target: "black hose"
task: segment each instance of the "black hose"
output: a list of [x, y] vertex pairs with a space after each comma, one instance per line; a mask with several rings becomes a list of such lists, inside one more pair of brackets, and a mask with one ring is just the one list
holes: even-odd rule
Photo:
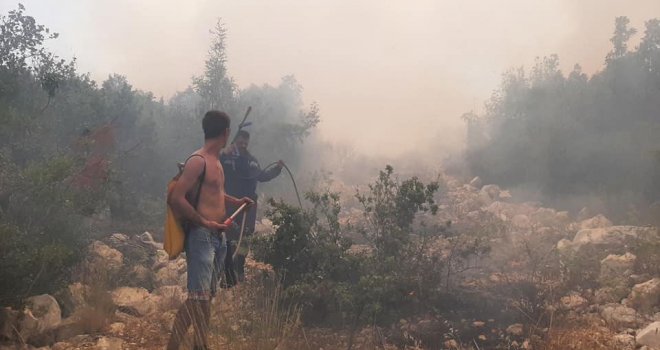
[[[291, 180], [294, 187], [295, 192], [300, 208], [303, 209], [303, 207], [300, 195], [294, 178], [292, 173], [288, 167], [285, 163], [282, 163], [283, 167], [287, 172]], [[274, 166], [278, 165], [280, 163], [278, 162], [273, 162], [269, 164], [264, 168], [260, 171], [264, 172]], [[259, 175], [255, 175], [257, 176], [249, 177], [239, 177], [240, 179], [245, 180], [253, 180], [257, 179]]]

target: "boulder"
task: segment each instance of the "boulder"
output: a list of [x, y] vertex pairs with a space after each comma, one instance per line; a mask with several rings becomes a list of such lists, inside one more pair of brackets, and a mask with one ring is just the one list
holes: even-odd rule
[[123, 340], [118, 338], [110, 337], [102, 337], [98, 339], [96, 345], [92, 348], [95, 350], [122, 350], [123, 344]]
[[579, 230], [585, 229], [589, 229], [602, 228], [610, 227], [613, 225], [611, 221], [601, 214], [599, 214], [591, 218], [584, 220], [579, 223]]
[[180, 258], [175, 260], [171, 261], [157, 271], [155, 275], [155, 286], [173, 285], [177, 285], [186, 286], [186, 263], [185, 259]]
[[638, 310], [638, 311], [646, 313], [652, 313], [656, 308], [660, 307], [660, 278], [654, 278], [650, 280], [636, 285], [632, 289], [632, 290], [628, 299], [630, 305]]
[[165, 311], [176, 309], [186, 300], [187, 296], [186, 292], [181, 286], [177, 285], [169, 285], [167, 286], [162, 286], [154, 290], [152, 297], [158, 297], [158, 308]]
[[479, 176], [475, 176], [469, 183], [469, 185], [474, 186], [472, 187], [478, 188], [482, 186], [482, 181], [480, 177]]
[[649, 227], [627, 226], [611, 226], [611, 227], [588, 229], [580, 230], [569, 244], [564, 244], [563, 248], [578, 251], [584, 246], [588, 245], [593, 246], [606, 246], [620, 248], [625, 246], [625, 244], [635, 239], [652, 240], [658, 238], [658, 232], [656, 228]]
[[633, 335], [628, 334], [624, 333], [625, 334], [618, 334], [613, 337], [614, 342], [617, 347], [616, 349], [619, 350], [635, 350], [636, 345], [635, 338]]
[[484, 203], [489, 204], [493, 201], [498, 200], [501, 190], [498, 185], [490, 184], [482, 187], [479, 193], [479, 197], [481, 198]]
[[113, 233], [108, 239], [109, 244], [115, 247], [120, 246], [127, 243], [129, 241], [129, 237], [127, 235], [120, 233]]
[[658, 322], [654, 322], [647, 326], [643, 329], [637, 333], [636, 340], [638, 344], [647, 346], [656, 349], [660, 349], [660, 321]]
[[99, 241], [94, 241], [88, 248], [88, 254], [86, 264], [88, 272], [95, 273], [108, 273], [113, 274], [119, 272], [123, 265], [124, 256], [121, 252]]
[[518, 214], [512, 217], [511, 223], [516, 227], [521, 228], [529, 228], [531, 225], [531, 220], [526, 215], [522, 214]]
[[633, 328], [637, 326], [637, 314], [635, 310], [620, 304], [615, 304], [607, 304], [601, 307], [601, 315], [606, 322], [611, 326], [617, 328]]
[[560, 299], [560, 305], [563, 310], [568, 310], [577, 311], [582, 310], [588, 306], [588, 301], [577, 293], [572, 293], [566, 296], [565, 296]]
[[522, 324], [518, 323], [514, 324], [513, 324], [507, 327], [506, 332], [508, 334], [515, 336], [522, 336], [524, 333], [524, 328]]
[[18, 311], [14, 310], [9, 307], [5, 307], [0, 309], [0, 339], [5, 338], [3, 339], [14, 340], [16, 339], [16, 332], [18, 319], [20, 314]]
[[46, 294], [26, 298], [26, 304], [22, 314], [19, 316], [18, 327], [21, 337], [26, 340], [32, 337], [42, 334], [55, 328], [59, 325], [62, 320], [60, 307], [53, 296]]
[[142, 244], [155, 250], [162, 250], [163, 248], [163, 244], [155, 241], [152, 235], [148, 232], [145, 232], [137, 236], [138, 239]]
[[68, 286], [58, 294], [58, 298], [64, 315], [71, 315], [77, 310], [83, 307], [87, 304], [87, 298], [90, 294], [90, 287], [86, 285], [79, 282], [75, 282]]
[[636, 256], [630, 253], [626, 253], [621, 255], [610, 254], [600, 262], [600, 274], [599, 278], [600, 282], [603, 286], [616, 287], [628, 286], [629, 276], [632, 274], [636, 259]]
[[137, 264], [132, 267], [130, 274], [130, 279], [133, 285], [149, 288], [154, 279], [153, 272], [142, 265]]
[[114, 303], [117, 306], [118, 310], [131, 315], [140, 316], [144, 316], [149, 314], [154, 311], [156, 306], [152, 299], [150, 299], [151, 295], [146, 289], [133, 287], [121, 287], [112, 291], [111, 296]]
[[595, 302], [598, 304], [619, 303], [626, 295], [629, 289], [625, 288], [619, 288], [605, 287], [599, 289], [595, 291]]

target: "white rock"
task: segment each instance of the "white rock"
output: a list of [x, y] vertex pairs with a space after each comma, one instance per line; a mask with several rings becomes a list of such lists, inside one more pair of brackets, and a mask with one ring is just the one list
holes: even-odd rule
[[560, 300], [561, 308], [564, 310], [579, 310], [584, 308], [588, 305], [588, 301], [584, 298], [578, 294], [573, 293], [568, 295], [561, 298]]
[[123, 254], [119, 251], [99, 241], [94, 241], [88, 248], [89, 253], [88, 256], [88, 266], [92, 272], [97, 272], [99, 273], [108, 272], [112, 273], [117, 272], [123, 267]]
[[615, 342], [617, 346], [616, 350], [635, 350], [635, 337], [629, 334], [618, 334], [614, 336], [614, 342]]
[[150, 294], [145, 288], [125, 287], [120, 287], [111, 292], [111, 296], [114, 303], [117, 306], [122, 310], [127, 310], [124, 312], [135, 313], [139, 315], [144, 316], [149, 314], [155, 310], [155, 303], [150, 298]]
[[99, 338], [94, 348], [96, 350], [122, 350], [123, 342], [123, 340], [118, 338], [110, 337], [102, 337], [100, 338]]
[[171, 261], [157, 271], [155, 277], [155, 282], [157, 286], [172, 285], [177, 285], [186, 286], [186, 260], [181, 258]]
[[16, 336], [15, 329], [16, 328], [19, 316], [19, 312], [8, 307], [3, 307], [5, 308], [0, 308], [0, 338], [4, 338], [10, 340], [14, 340]]
[[636, 337], [637, 343], [643, 345], [651, 347], [651, 348], [660, 349], [660, 322], [653, 322], [642, 330], [638, 332]]
[[600, 245], [621, 246], [625, 244], [627, 240], [638, 238], [647, 239], [652, 239], [657, 237], [658, 233], [657, 229], [650, 227], [626, 226], [611, 226], [611, 227], [580, 230], [576, 235], [571, 243], [571, 248], [576, 251], [585, 245]]
[[129, 241], [129, 237], [127, 235], [120, 233], [113, 233], [108, 239], [109, 243], [115, 246], [119, 246], [119, 245], [127, 243]]
[[47, 294], [43, 294], [26, 299], [26, 305], [19, 322], [21, 338], [26, 339], [31, 337], [56, 328], [62, 322], [61, 314], [61, 310], [55, 298]]
[[522, 324], [518, 323], [510, 325], [506, 330], [506, 333], [516, 336], [522, 336], [524, 333], [524, 329]]
[[599, 214], [591, 218], [584, 220], [582, 220], [579, 224], [579, 229], [586, 229], [603, 228], [610, 227], [613, 225], [611, 221], [601, 214]]
[[648, 313], [653, 312], [654, 308], [660, 307], [660, 278], [654, 278], [650, 280], [636, 285], [632, 289], [629, 298], [630, 305], [642, 312]]
[[601, 261], [600, 280], [602, 284], [619, 286], [623, 283], [627, 283], [628, 276], [632, 274], [636, 259], [636, 256], [630, 253], [626, 253], [621, 255], [610, 254]]
[[480, 177], [479, 176], [475, 176], [469, 183], [470, 185], [476, 188], [478, 188], [482, 186], [482, 181]]
[[636, 327], [637, 323], [637, 314], [635, 310], [620, 304], [607, 304], [601, 308], [601, 315], [605, 321], [609, 324], [614, 327], [621, 328], [632, 328]]

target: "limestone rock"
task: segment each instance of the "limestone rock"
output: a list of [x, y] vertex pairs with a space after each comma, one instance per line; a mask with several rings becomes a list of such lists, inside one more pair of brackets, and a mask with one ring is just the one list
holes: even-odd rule
[[660, 322], [653, 322], [642, 330], [637, 333], [636, 339], [638, 344], [648, 346], [655, 349], [660, 349]]
[[612, 326], [618, 328], [632, 328], [636, 327], [637, 323], [637, 315], [635, 310], [620, 304], [607, 304], [601, 308], [601, 315], [606, 322]]
[[580, 230], [569, 244], [563, 248], [569, 248], [575, 251], [579, 251], [584, 245], [609, 246], [622, 247], [629, 241], [637, 238], [641, 239], [650, 240], [654, 239], [658, 237], [658, 232], [656, 228], [648, 227], [626, 226], [611, 226], [611, 227], [588, 229]]
[[599, 214], [591, 218], [584, 220], [579, 223], [579, 230], [585, 229], [589, 229], [602, 228], [610, 227], [613, 225], [611, 221], [601, 214]]
[[155, 310], [155, 303], [150, 298], [150, 294], [145, 288], [125, 287], [121, 287], [112, 291], [111, 296], [114, 303], [118, 308], [119, 310], [132, 315], [143, 316], [147, 315]]
[[511, 335], [518, 336], [522, 336], [524, 333], [524, 328], [522, 324], [518, 323], [514, 324], [513, 324], [508, 327], [507, 326], [506, 333], [507, 333]]
[[19, 312], [10, 308], [11, 307], [0, 308], [0, 338], [4, 338], [10, 340], [15, 340], [16, 336], [15, 328], [16, 328], [19, 316]]
[[123, 340], [118, 338], [110, 337], [102, 337], [100, 338], [99, 338], [94, 348], [92, 349], [97, 350], [122, 350]]
[[484, 202], [488, 204], [497, 199], [498, 201], [501, 190], [498, 185], [490, 184], [482, 187], [479, 193], [479, 196]]
[[617, 350], [635, 350], [636, 343], [635, 342], [635, 338], [633, 335], [627, 334], [623, 333], [625, 334], [618, 334], [614, 336], [614, 341], [617, 346]]
[[88, 248], [88, 254], [87, 267], [90, 272], [103, 273], [105, 272], [110, 273], [116, 273], [123, 267], [123, 254], [119, 251], [99, 241], [94, 241]]
[[482, 186], [482, 181], [480, 177], [479, 176], [475, 176], [469, 183], [470, 185], [476, 188], [478, 188]]
[[155, 277], [155, 283], [157, 286], [172, 285], [177, 285], [186, 286], [186, 263], [185, 259], [177, 259], [172, 261], [171, 261], [157, 271]]
[[28, 339], [56, 328], [61, 323], [61, 310], [55, 298], [47, 294], [43, 294], [26, 299], [26, 306], [19, 318], [18, 323], [20, 334], [23, 339]]
[[573, 293], [568, 295], [561, 298], [560, 300], [561, 308], [564, 310], [573, 310], [575, 311], [584, 309], [588, 305], [588, 301], [577, 293]]
[[641, 312], [650, 313], [654, 311], [654, 309], [660, 307], [660, 278], [654, 278], [646, 282], [635, 285], [632, 290], [628, 299], [631, 305]]
[[636, 259], [636, 256], [630, 253], [626, 253], [622, 255], [611, 254], [601, 261], [601, 266], [599, 278], [602, 285], [607, 286], [616, 287], [626, 285], [630, 275], [632, 274]]
[[148, 232], [145, 232], [141, 234], [137, 236], [137, 237], [142, 244], [146, 246], [150, 247], [156, 250], [162, 250], [163, 248], [163, 244], [155, 241], [152, 235]]

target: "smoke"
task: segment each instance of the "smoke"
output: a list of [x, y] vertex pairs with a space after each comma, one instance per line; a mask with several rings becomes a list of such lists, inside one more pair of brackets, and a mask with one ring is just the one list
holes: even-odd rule
[[[25, 1], [32, 14], [49, 27], [62, 34], [54, 49], [64, 56], [76, 56], [81, 71], [89, 71], [94, 79], [103, 80], [111, 73], [125, 74], [135, 87], [168, 98], [190, 84], [190, 77], [201, 72], [210, 37], [208, 31], [220, 16], [228, 27], [228, 65], [230, 74], [241, 87], [255, 83], [276, 85], [282, 76], [294, 74], [303, 86], [306, 102], [318, 101], [323, 117], [319, 135], [328, 142], [349, 143], [358, 151], [371, 155], [400, 155], [412, 151], [425, 151], [430, 154], [445, 153], [458, 148], [463, 143], [465, 130], [459, 116], [468, 110], [481, 111], [483, 102], [498, 85], [501, 74], [511, 67], [530, 66], [536, 56], [558, 53], [564, 72], [579, 62], [588, 74], [601, 69], [609, 44], [613, 17], [620, 15], [630, 16], [633, 26], [640, 28], [643, 20], [660, 13], [660, 3], [654, 0], [640, 0], [633, 4], [614, 0], [535, 2], [512, 0], [493, 2], [476, 1], [446, 1], [384, 2], [376, 0], [303, 2], [290, 0], [274, 2], [251, 0], [236, 2], [190, 1], [183, 4], [178, 1], [46, 1]], [[2, 0], [2, 8], [9, 8], [15, 1]]]

